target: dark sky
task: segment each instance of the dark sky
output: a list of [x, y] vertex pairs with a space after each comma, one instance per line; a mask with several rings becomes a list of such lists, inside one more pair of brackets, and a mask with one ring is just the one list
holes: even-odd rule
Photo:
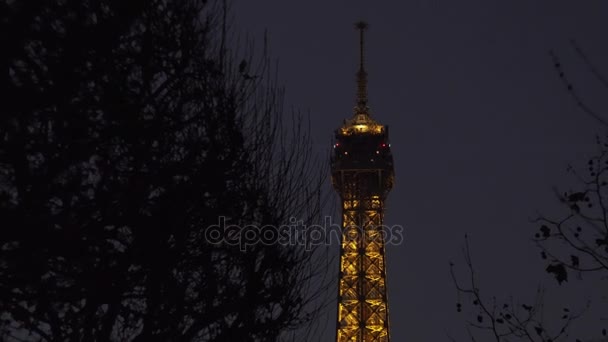
[[[553, 299], [575, 302], [602, 291], [596, 286], [573, 281], [560, 288], [544, 273], [538, 250], [529, 241], [537, 227], [527, 221], [538, 211], [549, 214], [560, 212], [551, 188], [568, 180], [566, 165], [570, 162], [583, 166], [594, 151], [597, 124], [578, 110], [556, 75], [548, 51], [552, 48], [563, 57], [563, 63], [587, 101], [601, 112], [606, 113], [608, 100], [598, 84], [584, 69], [568, 42], [573, 38], [608, 73], [608, 1], [314, 1], [235, 1], [237, 27], [261, 42], [264, 29], [268, 30], [272, 55], [279, 60], [280, 81], [287, 87], [286, 104], [310, 112], [318, 153], [328, 153], [333, 130], [353, 114], [357, 57], [357, 36], [352, 24], [361, 18], [369, 22], [367, 49], [370, 106], [374, 117], [390, 127], [392, 148], [396, 164], [396, 186], [388, 198], [386, 224], [402, 224], [406, 230], [405, 244], [388, 247], [388, 279], [391, 334], [394, 341], [445, 341], [447, 332], [461, 340], [465, 317], [455, 311], [456, 294], [448, 272], [448, 260], [460, 261], [463, 236], [468, 232], [483, 289], [494, 294], [530, 298], [539, 283], [545, 284]], [[331, 340], [335, 329], [330, 323], [326, 336]]]

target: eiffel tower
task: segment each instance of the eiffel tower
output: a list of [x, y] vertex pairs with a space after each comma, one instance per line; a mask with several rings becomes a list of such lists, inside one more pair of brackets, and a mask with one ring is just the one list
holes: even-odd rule
[[345, 121], [343, 126], [335, 131], [334, 151], [331, 160], [332, 180], [333, 186], [340, 196], [342, 207], [342, 237], [340, 253], [340, 263], [337, 326], [336, 341], [340, 342], [349, 341], [369, 342], [374, 341], [389, 341], [389, 320], [386, 279], [384, 236], [382, 226], [385, 200], [393, 185], [394, 179], [393, 159], [390, 148], [388, 128], [372, 119], [367, 103], [367, 77], [364, 60], [364, 34], [368, 25], [364, 22], [356, 23], [360, 36], [360, 62], [357, 74], [357, 97], [353, 117]]

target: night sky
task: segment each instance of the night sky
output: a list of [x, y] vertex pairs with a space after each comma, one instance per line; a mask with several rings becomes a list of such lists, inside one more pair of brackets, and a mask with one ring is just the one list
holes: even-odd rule
[[[329, 152], [333, 130], [351, 116], [354, 103], [358, 37], [352, 23], [363, 18], [371, 25], [367, 33], [367, 69], [369, 77], [369, 102], [374, 118], [389, 126], [395, 163], [396, 185], [388, 199], [385, 223], [405, 226], [405, 244], [388, 247], [387, 264], [392, 341], [445, 341], [447, 333], [463, 341], [466, 315], [456, 313], [456, 293], [449, 274], [449, 260], [462, 264], [461, 251], [464, 233], [469, 233], [473, 256], [484, 292], [529, 299], [540, 283], [547, 287], [549, 300], [577, 303], [606, 292], [593, 283], [571, 281], [560, 287], [546, 273], [537, 248], [530, 241], [537, 227], [528, 220], [539, 212], [549, 215], [562, 212], [551, 188], [571, 181], [566, 169], [568, 163], [582, 166], [595, 151], [595, 134], [601, 131], [595, 120], [579, 111], [557, 76], [548, 51], [552, 49], [561, 56], [565, 68], [586, 101], [603, 114], [608, 110], [607, 94], [581, 63], [568, 41], [573, 38], [604, 71], [608, 70], [608, 1], [393, 1], [389, 2], [353, 1], [239, 1], [234, 3], [236, 29], [260, 42], [267, 28], [271, 53], [279, 62], [279, 80], [286, 88], [286, 108], [294, 107], [310, 113], [317, 152], [324, 157]], [[607, 311], [605, 302], [594, 300], [595, 312]], [[333, 324], [326, 326], [328, 342], [335, 334]], [[329, 322], [336, 320], [331, 311]]]

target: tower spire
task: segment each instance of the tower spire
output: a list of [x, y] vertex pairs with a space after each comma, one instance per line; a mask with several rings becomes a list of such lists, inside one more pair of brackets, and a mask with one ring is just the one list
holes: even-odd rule
[[368, 28], [368, 24], [364, 21], [360, 21], [355, 24], [356, 29], [358, 29], [360, 34], [360, 60], [359, 69], [357, 73], [357, 105], [355, 109], [356, 114], [369, 114], [369, 109], [367, 106], [367, 74], [365, 70], [364, 49], [364, 31]]

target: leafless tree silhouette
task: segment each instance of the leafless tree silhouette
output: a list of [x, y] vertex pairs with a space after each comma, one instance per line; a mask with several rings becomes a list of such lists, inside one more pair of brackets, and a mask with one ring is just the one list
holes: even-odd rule
[[[603, 137], [596, 136], [598, 151], [588, 162], [586, 172], [581, 172], [578, 167], [570, 166], [567, 171], [571, 172], [578, 184], [575, 188], [565, 191], [555, 188], [556, 196], [564, 206], [564, 213], [561, 217], [551, 218], [540, 214], [531, 221], [539, 228], [532, 239], [540, 250], [540, 257], [547, 262], [546, 272], [554, 276], [559, 285], [571, 279], [571, 274], [596, 276], [589, 281], [595, 281], [600, 288], [605, 288], [608, 275], [608, 122], [603, 114], [585, 101], [566, 73], [558, 54], [551, 50], [550, 55], [557, 73], [569, 94], [583, 113], [595, 119], [603, 133]], [[582, 316], [590, 304], [583, 303], [575, 310], [565, 307], [554, 320], [548, 320], [545, 306], [544, 291], [540, 288], [533, 303], [517, 303], [512, 299], [500, 300], [495, 296], [489, 295], [482, 296], [471, 256], [468, 238], [465, 237], [465, 245], [463, 250], [466, 272], [464, 276], [455, 272], [454, 264], [450, 264], [451, 275], [459, 296], [457, 310], [462, 312], [464, 304], [476, 308], [473, 318], [467, 319], [467, 326], [471, 340], [520, 341], [556, 341], [571, 337], [569, 331], [574, 321]], [[608, 94], [608, 82], [596, 65], [591, 61], [575, 41], [571, 41], [572, 49], [579, 58], [579, 66], [583, 66], [594, 78], [602, 89]], [[603, 339], [608, 338], [605, 326], [589, 334]], [[608, 317], [598, 317], [601, 324], [608, 321]]]
[[222, 217], [243, 232], [248, 227], [289, 225], [291, 216], [307, 225], [319, 222], [324, 205], [321, 189], [324, 168], [313, 154], [306, 117], [297, 113], [285, 119], [280, 90], [268, 55], [255, 56], [253, 48], [232, 38], [226, 1], [178, 1], [70, 1], [18, 2], [3, 3], [6, 14], [8, 77], [6, 113], [0, 120], [0, 336], [7, 341], [263, 341], [293, 338], [292, 331], [309, 331], [302, 338], [314, 338], [314, 329], [308, 328], [325, 304], [328, 260], [325, 247], [272, 243], [253, 243], [242, 246], [209, 239], [209, 230]]

